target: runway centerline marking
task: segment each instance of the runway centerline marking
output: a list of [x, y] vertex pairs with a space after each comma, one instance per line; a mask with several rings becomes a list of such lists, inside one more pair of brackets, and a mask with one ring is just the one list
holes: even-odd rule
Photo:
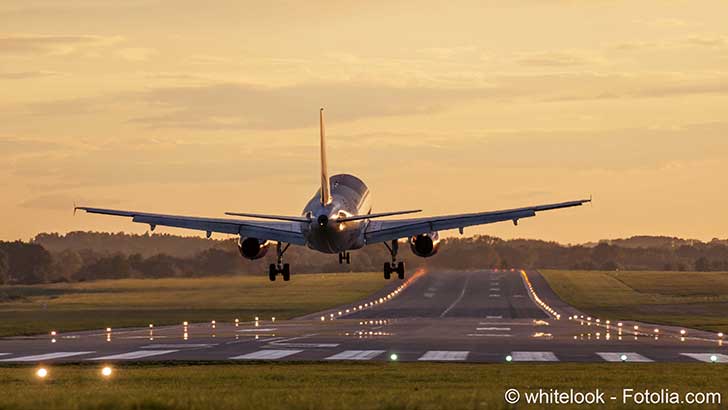
[[61, 358], [77, 356], [95, 353], [94, 351], [82, 351], [78, 352], [58, 352], [43, 354], [24, 356], [13, 358], [0, 360], [0, 361], [5, 362], [31, 362], [49, 360]]
[[347, 350], [328, 357], [324, 360], [369, 360], [380, 355], [384, 353], [384, 350]]
[[417, 360], [419, 361], [465, 361], [470, 351], [428, 351]]
[[140, 349], [175, 349], [186, 348], [190, 349], [201, 348], [207, 348], [217, 346], [217, 344], [151, 344], [149, 345], [141, 346]]
[[547, 361], [551, 362], [559, 360], [553, 352], [527, 351], [515, 351], [511, 353], [512, 361]]
[[157, 356], [177, 352], [180, 350], [141, 350], [139, 351], [134, 351], [126, 353], [111, 355], [104, 356], [86, 359], [86, 360], [90, 361], [109, 360], [131, 360], [143, 358], [148, 357]]
[[303, 352], [303, 350], [292, 350], [294, 349], [284, 350], [266, 349], [238, 356], [230, 357], [230, 359], [237, 360], [269, 360], [278, 359], [290, 356], [299, 353]]
[[504, 333], [498, 334], [493, 334], [487, 333], [489, 334], [479, 333], [470, 333], [472, 334], [468, 334], [465, 336], [474, 337], [511, 337], [514, 335], [510, 334], [506, 334]]
[[627, 362], [653, 362], [653, 360], [646, 357], [640, 354], [633, 352], [597, 352], [596, 354], [603, 358], [605, 361], [612, 362], [621, 362], [621, 356], [624, 355]]
[[512, 329], [509, 327], [479, 327], [475, 329], [479, 331], [509, 331]]
[[697, 360], [708, 363], [712, 362], [711, 357], [714, 356], [716, 357], [716, 363], [728, 363], [728, 355], [715, 353], [681, 353], [681, 355]]
[[426, 298], [431, 298], [436, 294], [432, 292], [427, 292], [422, 295]]
[[466, 292], [469, 281], [470, 281], [471, 275], [469, 274], [466, 279], [462, 290], [458, 298], [444, 311], [442, 313], [440, 316], [442, 318], [461, 301], [464, 296]]
[[486, 316], [486, 319], [501, 319], [503, 318], [502, 315], [496, 315], [492, 316]]

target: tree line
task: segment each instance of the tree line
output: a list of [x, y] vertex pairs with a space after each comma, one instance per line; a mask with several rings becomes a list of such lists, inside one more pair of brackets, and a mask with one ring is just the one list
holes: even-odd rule
[[[243, 259], [238, 252], [234, 239], [208, 239], [167, 235], [133, 235], [122, 233], [73, 232], [65, 235], [53, 234], [40, 234], [30, 242], [0, 242], [0, 284], [29, 284], [127, 278], [195, 277], [233, 274], [266, 275], [268, 263], [275, 263], [275, 249], [273, 245], [265, 257], [254, 261]], [[421, 258], [413, 255], [406, 244], [400, 245], [400, 255], [410, 271], [423, 266], [440, 269], [508, 268], [512, 267], [595, 270], [633, 270], [728, 271], [728, 241], [715, 239], [709, 242], [672, 238], [643, 236], [582, 245], [564, 245], [554, 242], [525, 239], [505, 240], [489, 236], [445, 238], [438, 254], [430, 258]], [[302, 247], [291, 246], [285, 255], [285, 260], [291, 264], [293, 273], [356, 271], [379, 271], [390, 255], [381, 243], [352, 252], [350, 265], [339, 265], [337, 255], [327, 255]]]

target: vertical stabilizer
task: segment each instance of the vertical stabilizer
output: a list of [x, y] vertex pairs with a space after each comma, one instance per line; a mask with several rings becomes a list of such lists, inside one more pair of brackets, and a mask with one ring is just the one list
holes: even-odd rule
[[321, 203], [324, 205], [328, 204], [331, 200], [330, 191], [330, 182], [327, 167], [326, 146], [324, 122], [323, 113], [324, 109], [320, 108], [320, 149], [321, 171]]

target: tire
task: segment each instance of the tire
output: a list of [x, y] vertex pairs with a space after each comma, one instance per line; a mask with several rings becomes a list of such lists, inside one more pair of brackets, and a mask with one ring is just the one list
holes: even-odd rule
[[282, 275], [284, 281], [289, 281], [290, 279], [290, 265], [288, 264], [284, 264], [283, 267]]
[[276, 266], [274, 264], [270, 264], [269, 267], [269, 279], [270, 281], [274, 281], [276, 280], [277, 270]]
[[398, 277], [400, 280], [404, 279], [405, 275], [404, 262], [399, 262], [397, 266], [397, 271]]
[[383, 267], [384, 274], [384, 278], [385, 280], [389, 280], [391, 277], [392, 270], [389, 262], [385, 263], [384, 264], [384, 269]]

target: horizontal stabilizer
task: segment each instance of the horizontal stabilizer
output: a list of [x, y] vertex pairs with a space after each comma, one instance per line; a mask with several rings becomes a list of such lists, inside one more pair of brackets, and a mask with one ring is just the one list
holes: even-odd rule
[[272, 215], [260, 214], [244, 213], [226, 212], [225, 215], [236, 216], [249, 217], [263, 219], [279, 220], [283, 221], [300, 222], [310, 222], [310, 219], [302, 216], [290, 216]]
[[409, 214], [414, 213], [421, 212], [421, 210], [408, 210], [404, 211], [398, 211], [379, 213], [370, 214], [362, 215], [358, 215], [342, 218], [337, 219], [337, 222], [344, 222], [357, 220], [368, 219], [383, 217], [389, 216]]

